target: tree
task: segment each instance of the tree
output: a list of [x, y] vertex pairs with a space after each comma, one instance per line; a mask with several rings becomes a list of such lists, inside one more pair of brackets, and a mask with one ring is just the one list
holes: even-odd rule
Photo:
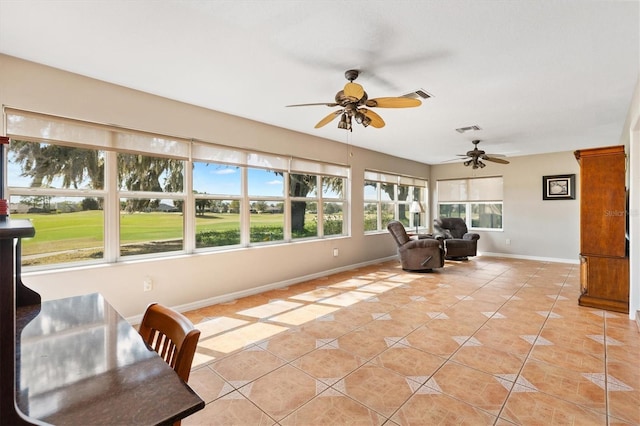
[[[184, 163], [180, 160], [152, 157], [140, 154], [124, 154], [120, 153], [118, 156], [118, 178], [119, 186], [131, 191], [172, 192], [181, 192], [183, 189], [183, 173]], [[139, 199], [137, 200], [129, 200], [128, 203], [134, 211], [142, 211], [159, 203], [158, 199], [154, 201], [147, 199]], [[159, 182], [162, 178], [163, 182]]]
[[[91, 189], [104, 189], [104, 154], [98, 150], [71, 147], [13, 139], [8, 149], [14, 156], [13, 161], [21, 166], [23, 176], [32, 178], [31, 187], [49, 186], [56, 178], [62, 179], [61, 187], [66, 188], [77, 188], [86, 181]], [[184, 161], [137, 154], [118, 153], [118, 187], [133, 191], [170, 192], [181, 192], [183, 188], [183, 177]], [[127, 200], [126, 209], [130, 211], [141, 211], [158, 204], [159, 200], [132, 200]]]
[[81, 206], [83, 211], [92, 210], [99, 210], [100, 208], [98, 201], [94, 198], [84, 198], [81, 203]]
[[[391, 183], [381, 183], [381, 190], [385, 192], [389, 197], [389, 199], [394, 200], [395, 198], [394, 189], [396, 186]], [[409, 187], [401, 185], [398, 185], [398, 200], [407, 200], [409, 193]], [[401, 203], [398, 207], [399, 207], [399, 219], [406, 219], [406, 205]], [[377, 183], [376, 181], [365, 181], [365, 186], [371, 186], [376, 187]]]
[[211, 200], [205, 199], [196, 199], [195, 203], [196, 207], [196, 214], [203, 215], [204, 215], [206, 208], [211, 206]]
[[55, 178], [62, 178], [62, 187], [67, 188], [73, 187], [77, 189], [79, 185], [88, 179], [90, 187], [94, 189], [102, 189], [104, 185], [104, 159], [97, 150], [84, 149], [19, 140], [12, 140], [8, 151], [14, 154], [14, 161], [22, 166], [22, 176], [32, 178], [31, 187], [49, 186]]
[[[305, 197], [311, 192], [318, 187], [317, 175], [296, 174], [292, 173], [290, 176], [289, 192], [292, 197]], [[296, 200], [291, 202], [291, 228], [292, 232], [304, 232], [305, 217], [307, 202]], [[330, 191], [338, 193], [342, 193], [343, 187], [343, 178], [322, 177], [322, 184]], [[278, 175], [283, 175], [279, 172], [274, 172]]]

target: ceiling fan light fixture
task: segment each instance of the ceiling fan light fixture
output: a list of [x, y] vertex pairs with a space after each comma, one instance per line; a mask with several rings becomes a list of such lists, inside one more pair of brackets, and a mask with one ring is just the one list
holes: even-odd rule
[[345, 113], [343, 113], [339, 123], [338, 124], [338, 128], [340, 129], [351, 130], [352, 126], [351, 125], [351, 120], [349, 116]]
[[363, 112], [359, 111], [357, 111], [354, 115], [355, 119], [357, 123], [363, 125], [363, 127], [368, 127], [371, 123], [371, 118], [367, 117]]

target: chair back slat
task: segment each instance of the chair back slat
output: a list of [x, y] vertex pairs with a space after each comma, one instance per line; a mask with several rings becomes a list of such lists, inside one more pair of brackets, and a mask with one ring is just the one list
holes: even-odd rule
[[200, 333], [186, 317], [176, 311], [156, 303], [150, 305], [145, 312], [139, 331], [143, 339], [151, 349], [158, 353], [167, 364], [173, 368], [183, 381], [187, 382], [188, 380]]

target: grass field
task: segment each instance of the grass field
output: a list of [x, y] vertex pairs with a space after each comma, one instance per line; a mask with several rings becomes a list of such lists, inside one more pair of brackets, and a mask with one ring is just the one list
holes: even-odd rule
[[[91, 248], [103, 249], [103, 237], [104, 221], [103, 212], [94, 210], [70, 213], [50, 214], [11, 214], [13, 219], [31, 219], [37, 233], [34, 238], [23, 240], [22, 252], [24, 256], [39, 254]], [[155, 212], [153, 213], [120, 214], [120, 244], [124, 245], [154, 241], [183, 240], [183, 218], [181, 213], [167, 213]], [[196, 232], [211, 231], [240, 231], [240, 214], [209, 214], [196, 217]], [[283, 214], [257, 214], [251, 216], [251, 227], [270, 226], [283, 226]], [[313, 219], [310, 215], [308, 223]]]

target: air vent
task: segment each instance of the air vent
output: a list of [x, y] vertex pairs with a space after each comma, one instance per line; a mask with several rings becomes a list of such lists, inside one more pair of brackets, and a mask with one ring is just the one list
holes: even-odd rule
[[404, 97], [417, 99], [418, 98], [427, 99], [433, 97], [432, 95], [427, 92], [423, 89], [418, 89], [414, 91], [401, 96]]
[[478, 126], [476, 125], [471, 126], [458, 128], [455, 130], [460, 133], [463, 133], [471, 131], [478, 131], [482, 129]]

